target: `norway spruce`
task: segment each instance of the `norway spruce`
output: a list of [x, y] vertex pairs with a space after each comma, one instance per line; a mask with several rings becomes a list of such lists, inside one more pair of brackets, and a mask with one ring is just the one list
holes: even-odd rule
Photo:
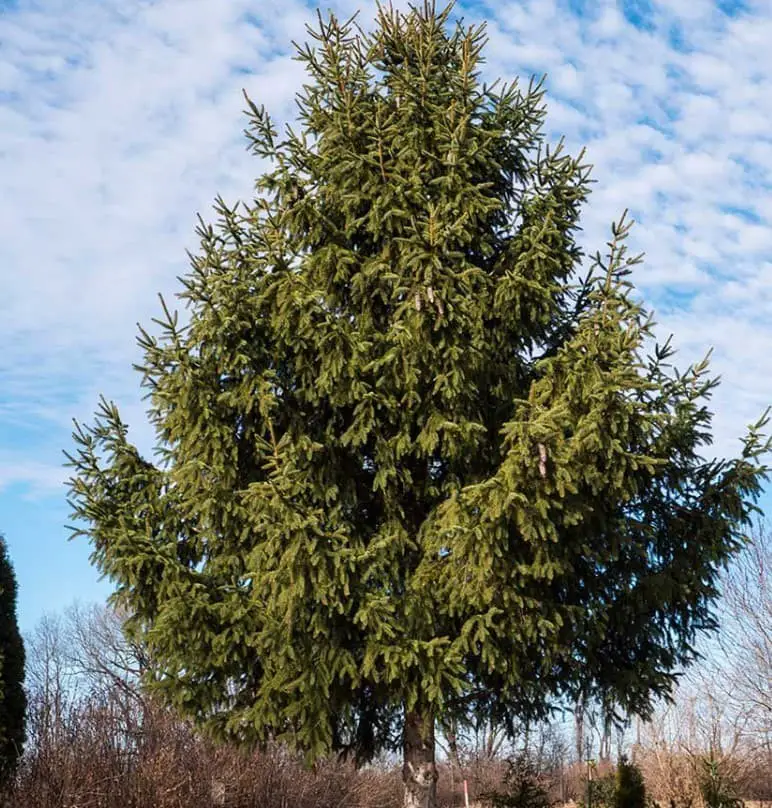
[[310, 45], [298, 49], [309, 78], [298, 96], [299, 124], [280, 135], [263, 109], [248, 101], [250, 146], [269, 164], [251, 201], [231, 208], [218, 199], [216, 224], [199, 226], [201, 246], [181, 284], [189, 315], [184, 324], [165, 306], [153, 334], [142, 330], [143, 375], [158, 443], [158, 459], [140, 457], [114, 404], [102, 401], [94, 425], [76, 427], [70, 498], [99, 568], [116, 583], [116, 598], [131, 614], [130, 628], [149, 648], [151, 686], [217, 736], [249, 744], [277, 738], [317, 755], [348, 749], [364, 760], [385, 748], [403, 748], [406, 806], [434, 804], [434, 731], [438, 718], [480, 716], [504, 722], [543, 715], [561, 697], [598, 696], [622, 709], [645, 714], [653, 696], [668, 692], [675, 669], [689, 662], [696, 633], [711, 626], [717, 571], [738, 548], [763, 476], [759, 427], [752, 429], [736, 460], [702, 459], [712, 435], [706, 362], [676, 373], [669, 364], [670, 347], [653, 345], [650, 318], [632, 292], [625, 223], [615, 225], [606, 255], [585, 262], [574, 240], [590, 180], [584, 160], [544, 145], [542, 85], [482, 85], [483, 29], [450, 25], [451, 11], [428, 4], [405, 13], [381, 7], [373, 32], [321, 15]]

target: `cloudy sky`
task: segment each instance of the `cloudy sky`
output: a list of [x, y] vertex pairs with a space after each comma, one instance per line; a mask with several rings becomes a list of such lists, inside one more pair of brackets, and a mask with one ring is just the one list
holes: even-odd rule
[[[20, 584], [20, 616], [23, 629], [75, 600], [101, 599], [110, 589], [89, 566], [86, 542], [68, 542], [62, 449], [69, 448], [72, 417], [88, 421], [101, 392], [119, 403], [140, 447], [150, 445], [136, 378], [135, 322], [146, 322], [158, 312], [157, 292], [172, 295], [186, 266], [185, 248], [195, 249], [195, 214], [208, 216], [216, 193], [230, 202], [247, 197], [262, 166], [245, 150], [242, 88], [280, 120], [291, 120], [294, 94], [305, 77], [292, 56], [291, 40], [303, 40], [316, 6], [293, 0], [0, 0], [0, 528], [7, 536]], [[521, 0], [457, 5], [467, 22], [489, 21], [487, 78], [548, 74], [548, 137], [564, 135], [571, 151], [586, 144], [597, 184], [585, 213], [582, 243], [591, 252], [604, 247], [611, 223], [627, 206], [638, 223], [629, 241], [632, 251], [648, 255], [634, 279], [665, 332], [674, 332], [682, 365], [699, 358], [714, 345], [714, 368], [725, 381], [715, 400], [718, 450], [734, 452], [737, 438], [772, 400], [772, 127], [772, 3], [711, 0]], [[337, 0], [321, 7], [346, 16], [361, 7], [364, 22], [372, 18], [372, 3]]]

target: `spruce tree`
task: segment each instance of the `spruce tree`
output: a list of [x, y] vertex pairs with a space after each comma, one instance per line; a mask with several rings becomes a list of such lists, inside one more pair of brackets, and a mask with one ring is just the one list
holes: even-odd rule
[[0, 788], [5, 788], [10, 782], [22, 751], [25, 737], [26, 697], [24, 689], [25, 661], [24, 648], [17, 621], [17, 583], [4, 537], [0, 536]]
[[299, 54], [309, 79], [297, 97], [300, 123], [279, 133], [264, 109], [247, 98], [251, 149], [269, 163], [252, 200], [232, 207], [217, 199], [215, 224], [199, 224], [200, 248], [181, 282], [186, 322], [164, 304], [154, 331], [140, 330], [141, 372], [157, 437], [157, 458], [140, 456], [115, 405], [103, 399], [93, 425], [76, 424], [70, 499], [99, 569], [116, 583], [115, 599], [132, 615], [129, 626], [154, 661], [148, 684], [216, 736], [249, 744], [278, 738], [317, 756], [339, 749], [366, 760], [383, 748], [403, 748], [407, 806], [432, 804], [436, 778], [434, 730], [437, 718], [480, 716], [507, 723], [544, 716], [560, 699], [601, 694], [628, 712], [646, 714], [654, 697], [668, 693], [678, 668], [691, 661], [696, 634], [712, 627], [717, 572], [740, 546], [763, 479], [761, 420], [733, 460], [703, 458], [711, 440], [710, 394], [715, 384], [704, 361], [679, 372], [670, 367], [671, 346], [654, 344], [651, 318], [633, 292], [624, 221], [614, 226], [607, 253], [587, 260], [574, 241], [591, 180], [584, 160], [545, 145], [542, 83], [483, 85], [479, 75], [485, 43], [484, 28], [450, 24], [451, 11], [427, 3], [406, 13], [381, 6], [372, 32], [322, 15]]
[[613, 808], [646, 808], [647, 804], [646, 790], [642, 772], [636, 764], [629, 761], [626, 757], [622, 756], [618, 763], [616, 771], [616, 786], [613, 804]]

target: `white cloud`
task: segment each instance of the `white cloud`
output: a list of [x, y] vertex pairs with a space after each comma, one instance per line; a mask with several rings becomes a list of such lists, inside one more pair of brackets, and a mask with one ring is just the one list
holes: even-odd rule
[[[772, 29], [772, 6], [760, 4], [751, 17], [729, 18], [708, 0], [665, 0], [654, 4], [648, 20], [653, 30], [639, 30], [623, 17], [616, 2], [589, 4], [591, 19], [579, 22], [563, 9], [558, 23], [553, 4], [524, 3], [514, 15], [506, 5], [489, 8], [497, 56], [490, 60], [498, 72], [548, 72], [548, 104], [558, 112], [546, 120], [551, 135], [565, 134], [573, 151], [586, 144], [597, 182], [585, 214], [582, 241], [590, 253], [606, 242], [609, 224], [628, 206], [638, 223], [628, 241], [632, 252], [646, 251], [646, 261], [634, 276], [648, 303], [657, 310], [661, 333], [674, 332], [681, 367], [715, 345], [713, 368], [725, 381], [715, 397], [718, 452], [732, 451], [742, 430], [772, 399], [772, 326], [769, 321], [772, 247], [772, 139], [768, 123], [772, 118], [772, 56], [766, 46]], [[551, 63], [532, 64], [516, 47], [503, 48], [512, 29], [537, 53], [558, 54]], [[570, 102], [581, 106], [582, 114], [566, 114]], [[734, 212], [743, 210], [757, 216], [758, 223]], [[678, 31], [683, 46], [674, 47], [673, 30]]]
[[29, 460], [24, 453], [1, 452], [0, 457], [0, 491], [12, 485], [22, 484], [25, 490], [24, 498], [29, 501], [45, 496], [64, 493], [64, 481], [69, 476], [64, 468]]
[[[4, 348], [0, 364], [5, 394], [0, 402], [0, 419], [21, 427], [35, 420], [50, 424], [52, 433], [32, 452], [39, 467], [56, 468], [71, 414], [87, 418], [100, 391], [122, 400], [136, 423], [142, 421], [135, 376], [127, 366], [135, 356], [134, 323], [157, 313], [156, 291], [171, 293], [186, 266], [185, 247], [194, 248], [195, 212], [207, 214], [217, 192], [231, 200], [248, 197], [261, 164], [245, 152], [241, 87], [282, 120], [294, 115], [293, 96], [303, 80], [302, 66], [291, 59], [289, 39], [303, 40], [314, 11], [302, 1], [143, 0], [129, 5], [88, 0], [74, 5], [63, 0], [23, 0], [0, 20], [0, 219], [4, 225], [0, 333]], [[636, 277], [647, 300], [662, 310], [662, 328], [674, 330], [685, 361], [716, 345], [715, 367], [726, 379], [718, 422], [721, 448], [772, 394], [770, 298], [772, 140], [767, 131], [772, 114], [772, 58], [766, 45], [772, 34], [772, 9], [762, 3], [752, 18], [727, 19], [710, 0], [662, 0], [649, 15], [653, 30], [636, 30], [612, 0], [595, 3], [588, 19], [580, 19], [557, 0], [530, 0], [461, 8], [468, 22], [489, 17], [488, 76], [527, 80], [529, 74], [547, 72], [550, 136], [565, 134], [573, 151], [586, 143], [597, 183], [583, 222], [582, 242], [590, 253], [605, 247], [610, 223], [627, 207], [639, 222], [630, 239], [631, 251], [645, 250], [648, 258]], [[355, 1], [325, 3], [345, 17], [356, 9]], [[753, 209], [757, 224], [725, 211], [725, 207]], [[688, 46], [686, 53], [670, 45], [674, 26]], [[687, 308], [675, 306], [669, 296], [672, 291], [687, 292]], [[22, 479], [33, 473], [10, 461]]]

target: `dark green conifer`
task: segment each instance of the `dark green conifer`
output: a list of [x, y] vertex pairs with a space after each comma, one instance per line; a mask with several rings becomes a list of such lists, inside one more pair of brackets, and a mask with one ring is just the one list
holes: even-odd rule
[[613, 808], [646, 808], [647, 804], [645, 784], [640, 768], [623, 756], [618, 763], [616, 771], [616, 785]]
[[4, 788], [13, 776], [18, 760], [22, 752], [25, 738], [26, 697], [24, 689], [25, 663], [24, 645], [17, 624], [17, 584], [5, 539], [0, 535], [0, 788]]
[[183, 325], [164, 305], [157, 335], [142, 331], [143, 376], [158, 437], [158, 460], [140, 457], [115, 406], [103, 401], [93, 426], [76, 426], [71, 499], [100, 569], [117, 583], [117, 600], [132, 614], [131, 627], [149, 648], [154, 688], [216, 735], [248, 742], [277, 737], [317, 755], [348, 748], [364, 760], [385, 747], [403, 746], [408, 805], [431, 802], [434, 786], [434, 725], [438, 716], [486, 715], [497, 722], [540, 717], [561, 696], [600, 695], [632, 713], [647, 714], [652, 697], [668, 692], [676, 669], [692, 659], [695, 634], [712, 626], [717, 571], [738, 548], [762, 480], [760, 425], [751, 430], [736, 460], [704, 459], [712, 434], [706, 361], [678, 373], [670, 367], [671, 346], [654, 346], [650, 318], [633, 294], [624, 243], [629, 224], [615, 225], [608, 252], [585, 265], [574, 238], [590, 181], [584, 160], [544, 146], [542, 86], [483, 85], [478, 77], [485, 43], [483, 29], [449, 25], [450, 10], [426, 4], [405, 14], [381, 7], [373, 34], [321, 15], [311, 44], [298, 52], [310, 75], [299, 97], [299, 127], [280, 136], [263, 109], [249, 102], [251, 148], [270, 163], [251, 202], [232, 208], [218, 199], [218, 222], [200, 225], [201, 248], [182, 284], [190, 319]]

